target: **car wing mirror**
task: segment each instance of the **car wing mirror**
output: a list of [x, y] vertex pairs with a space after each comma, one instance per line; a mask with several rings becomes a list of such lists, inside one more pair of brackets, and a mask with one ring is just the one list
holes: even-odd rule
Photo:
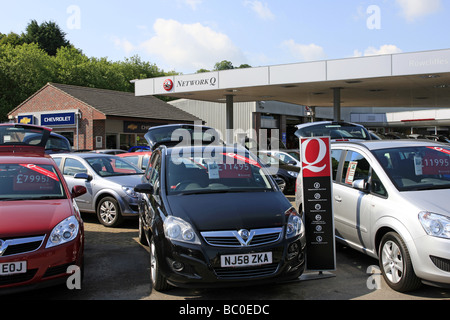
[[77, 179], [86, 179], [84, 180], [90, 181], [92, 180], [92, 176], [86, 173], [78, 173], [74, 175], [74, 178]]
[[87, 193], [87, 191], [86, 187], [77, 185], [72, 188], [72, 198], [76, 198]]
[[368, 184], [364, 179], [361, 179], [353, 181], [352, 186], [352, 187], [361, 191], [366, 192], [368, 191]]
[[152, 185], [147, 183], [145, 184], [141, 184], [137, 185], [134, 187], [134, 191], [138, 193], [151, 194], [155, 193], [154, 192], [154, 189]]

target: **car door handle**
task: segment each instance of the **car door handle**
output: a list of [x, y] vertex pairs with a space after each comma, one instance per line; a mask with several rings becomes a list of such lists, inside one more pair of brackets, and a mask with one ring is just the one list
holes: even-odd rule
[[341, 201], [342, 203], [342, 198], [338, 196], [333, 197], [335, 198], [335, 201], [340, 203]]

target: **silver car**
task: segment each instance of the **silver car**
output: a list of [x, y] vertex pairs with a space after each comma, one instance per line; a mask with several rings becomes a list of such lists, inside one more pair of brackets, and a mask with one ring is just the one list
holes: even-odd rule
[[134, 186], [141, 183], [142, 171], [130, 163], [114, 155], [91, 153], [73, 153], [71, 154], [57, 154], [51, 155], [57, 164], [64, 176], [64, 177], [70, 189], [75, 185], [84, 185], [87, 189], [87, 193], [76, 199], [77, 204], [81, 212], [87, 212], [96, 213], [99, 220], [102, 224], [108, 227], [115, 227], [119, 226], [124, 217], [138, 217], [138, 197], [134, 190]]
[[[395, 290], [404, 292], [416, 289], [423, 283], [434, 285], [450, 287], [450, 146], [429, 141], [400, 140], [378, 141], [344, 142], [332, 143], [331, 149], [332, 165], [334, 222], [337, 240], [370, 256], [378, 259], [381, 271], [388, 285]], [[297, 179], [296, 205], [301, 211], [303, 201], [302, 196], [301, 179]]]

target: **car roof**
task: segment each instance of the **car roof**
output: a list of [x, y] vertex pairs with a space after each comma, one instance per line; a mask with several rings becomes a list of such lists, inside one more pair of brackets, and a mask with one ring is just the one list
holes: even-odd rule
[[297, 125], [295, 127], [299, 129], [300, 128], [305, 128], [305, 127], [321, 125], [326, 124], [332, 124], [349, 126], [353, 126], [364, 127], [361, 125], [356, 123], [341, 121], [318, 121], [316, 122], [310, 122]]
[[33, 164], [49, 164], [53, 166], [54, 162], [50, 156], [46, 154], [26, 153], [11, 155], [4, 154], [3, 156], [0, 152], [0, 164], [12, 163], [19, 164], [23, 164], [30, 163], [31, 160]]
[[102, 157], [106, 158], [117, 157], [117, 155], [100, 153], [84, 152], [86, 153], [66, 153], [52, 154], [51, 157], [69, 157], [86, 159], [89, 158], [98, 158]]
[[446, 147], [450, 147], [443, 143], [435, 142], [431, 140], [402, 139], [398, 139], [396, 140], [364, 140], [354, 141], [336, 142], [332, 142], [332, 146], [347, 145], [359, 145], [364, 147], [370, 150], [376, 150], [393, 148], [412, 147], [429, 146]]
[[137, 152], [133, 152], [117, 154], [116, 156], [121, 157], [140, 156], [138, 155], [151, 155], [152, 153], [152, 151], [141, 151]]

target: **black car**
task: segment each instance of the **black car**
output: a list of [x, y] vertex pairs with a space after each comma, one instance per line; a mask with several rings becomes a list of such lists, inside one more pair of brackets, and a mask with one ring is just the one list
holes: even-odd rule
[[300, 167], [295, 166], [287, 163], [272, 155], [269, 150], [269, 152], [259, 152], [258, 157], [260, 161], [268, 171], [271, 175], [278, 179], [278, 184], [283, 193], [288, 194], [292, 194], [295, 190], [295, 186], [298, 175], [300, 172]]
[[139, 208], [139, 236], [141, 243], [150, 245], [151, 272], [152, 288], [159, 291], [167, 290], [170, 285], [195, 288], [225, 286], [235, 286], [253, 283], [274, 282], [298, 278], [305, 269], [305, 232], [301, 217], [282, 193], [271, 176], [249, 152], [243, 148], [213, 144], [204, 146], [179, 146], [169, 147], [162, 145], [153, 150], [150, 166], [143, 178], [144, 183], [135, 187], [135, 191], [141, 193]]

